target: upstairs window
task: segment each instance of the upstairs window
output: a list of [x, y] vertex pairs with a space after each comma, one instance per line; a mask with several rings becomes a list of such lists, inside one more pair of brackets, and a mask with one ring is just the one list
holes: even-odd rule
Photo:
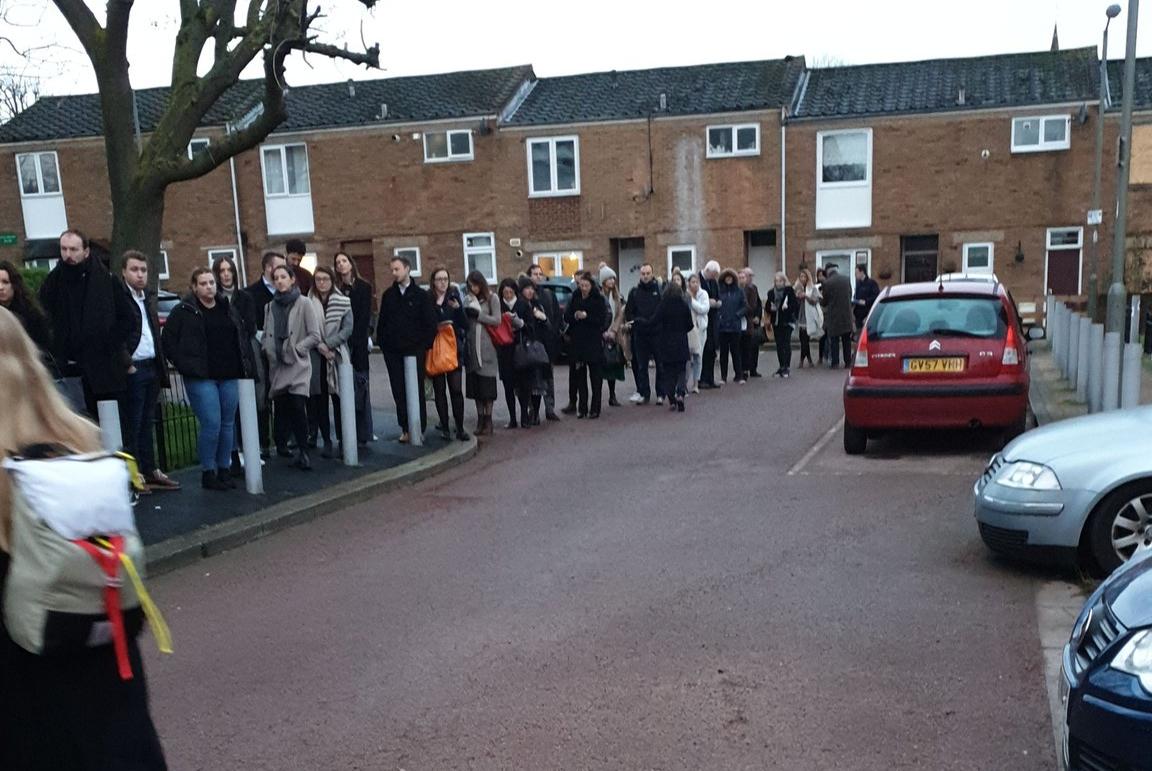
[[455, 130], [439, 132], [427, 132], [423, 133], [424, 153], [424, 161], [427, 163], [469, 161], [474, 159], [472, 136], [471, 130]]
[[743, 124], [741, 125], [709, 126], [706, 130], [707, 144], [707, 158], [713, 158], [748, 156], [760, 155], [760, 129], [759, 124]]
[[528, 160], [529, 196], [534, 197], [579, 195], [580, 191], [579, 166], [579, 139], [575, 136], [530, 139], [526, 141]]
[[206, 138], [195, 138], [190, 141], [187, 148], [187, 153], [190, 160], [194, 158], [195, 155], [208, 149], [210, 144], [210, 140]]
[[1038, 152], [1062, 150], [1070, 148], [1070, 115], [1060, 116], [1040, 116], [1017, 118], [1013, 119], [1012, 124], [1011, 149], [1013, 153]]
[[55, 195], [61, 195], [61, 185], [56, 152], [42, 152], [16, 155], [16, 161], [22, 197], [29, 197]]
[[310, 195], [309, 165], [306, 144], [293, 144], [292, 145], [268, 146], [263, 148], [262, 159], [266, 197], [305, 195]]
[[821, 186], [840, 185], [858, 185], [870, 183], [871, 169], [871, 130], [854, 130], [847, 131], [821, 132], [818, 136], [818, 150], [820, 170], [820, 182]]

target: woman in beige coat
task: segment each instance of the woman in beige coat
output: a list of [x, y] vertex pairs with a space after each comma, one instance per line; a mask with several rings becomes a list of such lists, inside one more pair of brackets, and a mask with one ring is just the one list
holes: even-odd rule
[[602, 334], [606, 343], [614, 343], [619, 346], [624, 360], [617, 362], [610, 362], [603, 367], [604, 378], [607, 383], [609, 397], [608, 406], [620, 406], [616, 394], [616, 383], [624, 380], [630, 352], [628, 348], [629, 335], [621, 333], [624, 322], [624, 304], [617, 285], [617, 275], [609, 266], [601, 264], [598, 276], [601, 287], [601, 291], [610, 312], [608, 328]]
[[265, 308], [262, 350], [269, 364], [269, 391], [274, 403], [274, 437], [280, 457], [293, 457], [288, 445], [289, 434], [295, 438], [297, 449], [294, 465], [301, 470], [311, 470], [311, 464], [307, 453], [308, 439], [307, 403], [312, 379], [311, 350], [322, 342], [321, 322], [315, 304], [300, 294], [291, 269], [282, 265], [275, 268], [272, 279], [276, 292]]

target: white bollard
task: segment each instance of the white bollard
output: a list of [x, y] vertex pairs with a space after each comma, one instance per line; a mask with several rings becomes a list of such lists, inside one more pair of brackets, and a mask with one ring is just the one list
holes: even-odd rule
[[1059, 303], [1056, 312], [1058, 337], [1054, 345], [1054, 360], [1056, 361], [1059, 374], [1063, 377], [1067, 377], [1066, 365], [1067, 359], [1067, 340], [1070, 323], [1070, 311], [1066, 305]]
[[1075, 316], [1070, 307], [1065, 306], [1062, 322], [1061, 351], [1061, 358], [1063, 374], [1066, 380], [1071, 380], [1071, 372], [1070, 368], [1071, 360], [1071, 352], [1074, 346], [1072, 340], [1071, 330], [1074, 324]]
[[1080, 318], [1076, 330], [1078, 354], [1078, 362], [1076, 384], [1076, 400], [1082, 403], [1088, 403], [1088, 384], [1090, 364], [1089, 357], [1091, 326], [1091, 319], [1086, 316]]
[[424, 427], [420, 421], [420, 408], [424, 395], [421, 391], [418, 375], [417, 361], [415, 356], [405, 356], [405, 365], [406, 402], [408, 415], [410, 442], [416, 446], [422, 446], [424, 441], [423, 433]]
[[1140, 309], [1141, 299], [1139, 295], [1135, 295], [1130, 299], [1129, 328], [1128, 341], [1131, 343], [1136, 343], [1140, 341]]
[[1079, 363], [1079, 332], [1080, 322], [1082, 315], [1078, 313], [1074, 313], [1071, 317], [1067, 336], [1068, 342], [1068, 361], [1067, 370], [1069, 383], [1074, 385], [1077, 379]]
[[1096, 413], [1101, 411], [1101, 405], [1103, 389], [1102, 384], [1103, 352], [1104, 328], [1103, 324], [1092, 324], [1090, 330], [1089, 354], [1088, 405], [1089, 413]]
[[1062, 304], [1053, 302], [1050, 320], [1049, 337], [1052, 360], [1059, 374], [1061, 370], [1060, 355], [1061, 325], [1061, 314]]
[[355, 395], [354, 388], [354, 373], [348, 356], [341, 356], [337, 370], [340, 404], [340, 414], [335, 417], [340, 421], [342, 440], [343, 463], [348, 466], [358, 466], [358, 449], [356, 429]]
[[117, 400], [106, 400], [97, 402], [98, 422], [100, 427], [102, 444], [106, 452], [117, 452], [122, 449], [123, 443], [119, 412], [119, 406]]
[[1129, 409], [1139, 405], [1140, 400], [1142, 369], [1142, 349], [1139, 343], [1133, 342], [1125, 345], [1123, 351], [1123, 363], [1120, 402], [1121, 409]]
[[255, 381], [249, 378], [239, 380], [238, 385], [240, 419], [242, 436], [242, 449], [244, 461], [245, 489], [250, 494], [256, 495], [264, 493], [262, 470]]
[[1119, 385], [1122, 336], [1121, 332], [1107, 332], [1104, 338], [1102, 380], [1102, 411], [1108, 411], [1118, 409], [1119, 405]]

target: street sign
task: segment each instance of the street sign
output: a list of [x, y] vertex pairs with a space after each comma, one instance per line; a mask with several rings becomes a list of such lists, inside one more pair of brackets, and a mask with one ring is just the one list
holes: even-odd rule
[[1102, 209], [1094, 209], [1087, 212], [1087, 225], [1100, 225], [1102, 222]]
[[15, 246], [18, 242], [17, 234], [13, 233], [0, 233], [0, 246]]

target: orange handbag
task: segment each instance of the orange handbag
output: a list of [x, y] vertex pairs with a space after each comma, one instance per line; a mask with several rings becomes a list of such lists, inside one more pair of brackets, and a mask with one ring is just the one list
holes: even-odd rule
[[430, 377], [454, 371], [458, 366], [457, 342], [453, 324], [442, 324], [438, 329], [436, 337], [431, 348], [426, 355], [426, 372]]

